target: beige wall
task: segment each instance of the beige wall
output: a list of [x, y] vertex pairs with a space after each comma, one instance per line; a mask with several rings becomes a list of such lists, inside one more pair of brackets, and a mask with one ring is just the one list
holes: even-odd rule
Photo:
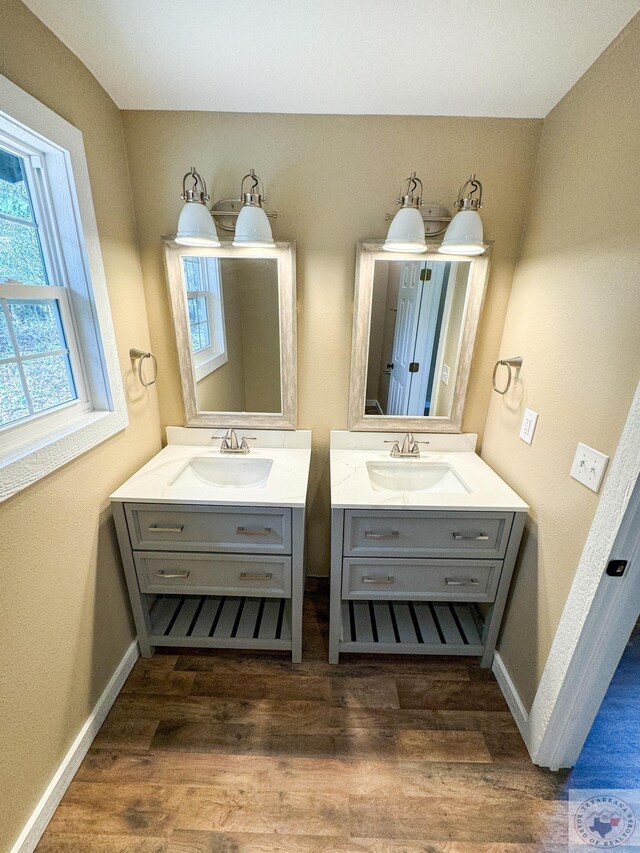
[[[521, 380], [505, 399], [493, 394], [481, 454], [531, 505], [530, 522], [499, 649], [524, 703], [531, 705], [599, 497], [568, 476], [578, 440], [609, 455], [614, 454], [640, 373], [640, 236], [638, 228], [640, 109], [640, 19], [638, 15], [545, 120], [522, 256], [516, 272], [501, 348], [501, 356], [524, 356]], [[541, 415], [532, 447], [517, 438], [524, 406], [532, 408]]]
[[128, 353], [130, 346], [148, 348], [149, 338], [119, 111], [82, 64], [17, 0], [2, 0], [0, 72], [83, 131], [121, 366], [126, 381], [130, 428], [0, 505], [2, 588], [0, 595], [0, 644], [3, 664], [0, 685], [0, 850], [7, 850], [16, 838], [131, 641], [133, 632], [106, 496], [160, 447], [159, 423], [155, 391], [143, 392], [132, 376]]
[[280, 388], [280, 358], [279, 293], [276, 261], [243, 259], [237, 263], [241, 306], [241, 317], [244, 363], [244, 385], [246, 393], [246, 410], [260, 412], [280, 412], [282, 407]]
[[492, 270], [463, 429], [482, 432], [489, 400], [491, 371], [496, 357], [518, 248], [541, 122], [534, 120], [480, 119], [428, 117], [328, 116], [222, 113], [125, 111], [125, 133], [136, 206], [136, 214], [153, 347], [161, 364], [158, 387], [163, 425], [184, 423], [175, 350], [163, 272], [160, 235], [174, 233], [181, 203], [179, 196], [183, 173], [193, 164], [203, 173], [215, 199], [238, 194], [240, 179], [252, 165], [267, 183], [268, 206], [278, 211], [273, 230], [277, 238], [297, 241], [299, 409], [299, 427], [312, 429], [314, 448], [309, 498], [307, 553], [310, 573], [325, 573], [328, 567], [330, 510], [328, 452], [329, 430], [346, 427], [356, 240], [385, 235], [384, 213], [392, 210], [402, 179], [414, 168], [426, 183], [426, 199], [453, 204], [460, 183], [476, 168], [484, 182], [486, 206], [483, 212], [487, 238], [495, 241]]

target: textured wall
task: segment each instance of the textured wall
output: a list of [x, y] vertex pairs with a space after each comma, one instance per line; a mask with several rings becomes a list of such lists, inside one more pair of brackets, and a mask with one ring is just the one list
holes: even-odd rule
[[414, 168], [425, 182], [426, 199], [452, 204], [462, 181], [477, 169], [485, 185], [486, 206], [483, 213], [487, 239], [495, 241], [492, 271], [470, 386], [464, 430], [482, 432], [489, 400], [490, 377], [500, 337], [518, 251], [541, 122], [534, 120], [477, 119], [426, 117], [328, 116], [132, 111], [123, 113], [153, 346], [160, 360], [159, 395], [163, 425], [184, 423], [174, 340], [163, 272], [160, 235], [174, 233], [181, 204], [179, 196], [183, 174], [193, 163], [208, 181], [214, 199], [238, 194], [240, 178], [253, 166], [267, 184], [268, 206], [278, 210], [273, 231], [277, 238], [297, 241], [299, 409], [298, 426], [313, 429], [313, 452], [308, 515], [308, 552], [310, 573], [326, 573], [328, 567], [330, 506], [328, 452], [329, 430], [346, 427], [356, 240], [385, 235], [384, 215], [393, 205], [402, 180]]
[[133, 378], [127, 350], [133, 346], [147, 348], [150, 344], [119, 111], [83, 65], [18, 0], [2, 0], [0, 72], [83, 131], [118, 348], [127, 392], [130, 425], [126, 430], [0, 505], [0, 563], [3, 581], [0, 596], [0, 643], [3, 663], [0, 678], [0, 791], [0, 850], [9, 850], [131, 641], [133, 630], [107, 500], [108, 494], [160, 448], [159, 421], [155, 391], [143, 392]]
[[[502, 357], [520, 355], [525, 359], [519, 382], [505, 398], [493, 394], [483, 441], [483, 456], [533, 508], [499, 649], [523, 701], [530, 706], [555, 633], [599, 497], [568, 476], [578, 440], [613, 455], [640, 375], [640, 240], [638, 234], [640, 107], [640, 19], [638, 15], [545, 120], [521, 259], [517, 267], [501, 348]], [[532, 447], [517, 438], [524, 407], [531, 407], [541, 415]]]

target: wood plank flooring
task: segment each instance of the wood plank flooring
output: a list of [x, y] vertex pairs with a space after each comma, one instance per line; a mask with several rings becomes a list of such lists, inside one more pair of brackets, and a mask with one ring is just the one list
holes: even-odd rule
[[559, 853], [567, 848], [565, 777], [533, 766], [493, 676], [472, 659], [345, 656], [336, 668], [327, 663], [327, 587], [317, 581], [305, 598], [305, 662], [293, 666], [284, 655], [225, 652], [186, 654], [160, 653], [136, 665], [37, 848], [40, 853], [430, 853]]

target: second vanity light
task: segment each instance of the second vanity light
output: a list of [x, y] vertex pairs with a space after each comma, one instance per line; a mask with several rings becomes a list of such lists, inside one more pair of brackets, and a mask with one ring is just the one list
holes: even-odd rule
[[439, 253], [472, 256], [484, 253], [483, 228], [479, 210], [482, 206], [482, 185], [474, 174], [461, 186], [455, 206], [459, 212], [452, 218], [446, 208], [436, 204], [428, 204], [426, 213], [420, 212], [423, 205], [423, 184], [414, 171], [405, 181], [396, 203], [401, 207], [393, 218], [382, 249], [393, 252], [423, 253], [427, 250], [426, 235], [434, 237], [445, 232], [442, 242], [438, 249]]
[[[209, 212], [206, 204], [210, 199], [204, 180], [193, 166], [189, 171], [183, 178], [183, 190], [181, 196], [185, 203], [180, 215], [175, 242], [182, 245], [209, 247], [221, 247], [217, 234], [214, 222], [223, 230], [234, 231], [233, 245], [238, 247], [257, 248], [274, 248], [275, 244], [268, 217], [276, 217], [275, 212], [266, 213], [262, 203], [266, 200], [262, 181], [252, 168], [241, 180], [240, 198], [223, 199], [215, 203]], [[235, 225], [227, 225], [229, 218], [235, 219]], [[247, 180], [252, 182], [250, 186], [244, 187]]]

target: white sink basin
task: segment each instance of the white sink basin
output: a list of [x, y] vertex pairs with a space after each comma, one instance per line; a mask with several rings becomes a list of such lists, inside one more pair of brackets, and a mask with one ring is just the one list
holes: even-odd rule
[[193, 457], [178, 473], [168, 485], [175, 486], [204, 485], [217, 487], [238, 488], [265, 488], [272, 466], [272, 460], [263, 458], [253, 458], [249, 456], [208, 456], [206, 457]]
[[449, 464], [408, 459], [404, 460], [367, 461], [366, 465], [369, 478], [374, 490], [397, 491], [424, 491], [450, 493], [468, 492], [469, 490]]

